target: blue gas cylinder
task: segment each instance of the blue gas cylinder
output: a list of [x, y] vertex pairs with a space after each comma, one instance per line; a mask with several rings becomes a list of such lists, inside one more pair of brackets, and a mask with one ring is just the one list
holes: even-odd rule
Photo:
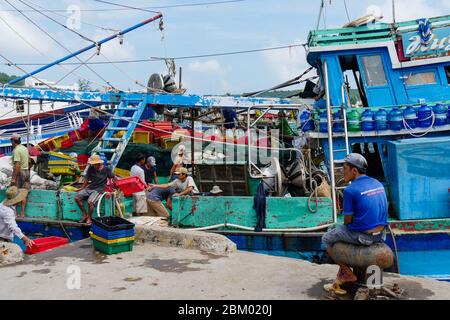
[[426, 105], [422, 105], [418, 110], [418, 127], [426, 128], [431, 126], [432, 122], [432, 108]]
[[369, 109], [368, 109], [364, 111], [361, 116], [361, 125], [362, 131], [373, 131], [375, 127], [374, 120], [374, 112]]
[[407, 125], [408, 128], [416, 128], [417, 124], [417, 113], [415, 109], [411, 106], [408, 106], [403, 112], [403, 116]]
[[334, 113], [333, 114], [333, 120], [335, 120], [335, 122], [333, 122], [333, 131], [336, 132], [344, 132], [344, 127], [343, 120], [341, 116], [341, 111], [339, 110]]
[[300, 123], [301, 129], [305, 132], [309, 131], [313, 131], [315, 128], [314, 121], [312, 118], [311, 112], [308, 110], [303, 110], [303, 111], [300, 115]]
[[327, 117], [327, 113], [328, 112], [324, 111], [320, 113], [319, 118], [319, 131], [322, 132], [328, 132], [328, 128], [327, 123], [328, 122]]
[[433, 109], [435, 120], [434, 124], [435, 126], [439, 126], [446, 125], [447, 123], [447, 117], [448, 109], [442, 104], [436, 104]]
[[389, 128], [392, 130], [401, 130], [403, 127], [403, 115], [399, 108], [393, 108], [389, 113]]
[[374, 124], [375, 130], [380, 131], [387, 130], [388, 128], [388, 121], [387, 123], [388, 114], [386, 110], [384, 109], [380, 109], [375, 113], [374, 118], [375, 123]]

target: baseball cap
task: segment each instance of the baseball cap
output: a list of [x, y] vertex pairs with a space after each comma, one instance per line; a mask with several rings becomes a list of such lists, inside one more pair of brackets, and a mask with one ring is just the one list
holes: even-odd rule
[[344, 163], [347, 163], [352, 165], [362, 170], [366, 170], [368, 166], [366, 159], [361, 155], [357, 153], [351, 153], [347, 155], [344, 161]]
[[148, 163], [153, 166], [156, 166], [156, 161], [154, 157], [153, 156], [149, 156], [147, 159], [147, 163]]
[[188, 170], [187, 169], [183, 167], [180, 167], [176, 169], [175, 174], [187, 174], [188, 172]]
[[19, 140], [21, 138], [19, 134], [15, 133], [13, 134], [12, 134], [10, 139], [17, 140]]

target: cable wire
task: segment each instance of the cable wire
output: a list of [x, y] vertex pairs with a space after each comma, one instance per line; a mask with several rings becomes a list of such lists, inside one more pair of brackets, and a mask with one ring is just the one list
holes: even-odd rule
[[34, 10], [38, 13], [46, 17], [57, 24], [69, 31], [77, 35], [83, 39], [85, 40], [93, 43], [96, 44], [96, 41], [93, 40], [74, 30], [70, 28], [65, 25], [54, 19], [48, 15], [33, 7], [24, 1], [20, 0], [17, 0], [20, 2], [30, 8]]
[[[45, 30], [30, 18], [26, 15], [19, 9], [12, 4], [9, 0], [5, 0], [6, 2], [29, 21], [35, 26], [49, 37], [70, 54], [74, 54], [68, 49], [61, 43]], [[87, 68], [105, 82], [110, 87], [114, 89], [115, 90], [117, 90], [110, 82], [105, 79], [99, 74], [97, 72], [87, 65], [85, 65], [86, 67]], [[81, 63], [83, 63], [81, 59], [77, 56], [74, 57]]]
[[[141, 9], [163, 9], [183, 7], [205, 6], [241, 2], [248, 1], [246, 0], [229, 0], [225, 1], [213, 1], [209, 2], [193, 3], [173, 5], [160, 6], [144, 7], [130, 8], [126, 7], [116, 8], [111, 8], [89, 9], [80, 9], [80, 12], [102, 12], [119, 11], [123, 11]], [[41, 11], [48, 12], [67, 12], [67, 9], [45, 9]], [[11, 10], [5, 9], [0, 11], [7, 12], [15, 12], [15, 10]], [[32, 10], [23, 10], [23, 12], [35, 12]]]
[[[83, 21], [80, 18], [80, 23], [104, 30], [105, 31], [109, 31], [116, 32], [114, 33], [120, 32], [120, 29], [115, 29], [108, 27], [100, 26], [89, 22]], [[53, 14], [67, 19], [71, 17], [58, 13], [60, 11], [54, 10], [55, 11], [50, 10], [46, 10], [45, 7], [43, 7], [39, 5], [29, 1], [26, 1], [26, 2], [35, 6], [41, 9], [40, 11], [43, 12], [49, 12], [53, 13]], [[33, 12], [35, 12], [35, 10], [30, 11]], [[67, 12], [67, 11], [68, 10], [64, 11]], [[26, 10], [21, 10], [24, 11]]]
[[[12, 31], [27, 44], [38, 53], [47, 58], [51, 58], [36, 47], [23, 36], [14, 28], [1, 16], [0, 15], [0, 20], [4, 22], [11, 31]], [[103, 85], [97, 82], [80, 75], [74, 72], [77, 68], [74, 69], [74, 70], [70, 72], [82, 79], [87, 80], [90, 82], [94, 83], [102, 87], [104, 87]], [[68, 71], [69, 69], [63, 65], [62, 64], [58, 64], [58, 66], [62, 68], [63, 70]], [[82, 66], [83, 64], [76, 63], [78, 64], [76, 65]], [[8, 63], [8, 65], [10, 65], [11, 66], [12, 65]]]
[[[115, 63], [117, 64], [130, 63], [150, 62], [161, 61], [170, 59], [177, 60], [182, 60], [202, 58], [233, 55], [252, 53], [275, 50], [288, 49], [298, 47], [305, 47], [307, 44], [292, 44], [289, 45], [261, 48], [245, 50], [224, 52], [218, 53], [204, 54], [187, 56], [169, 57], [153, 57], [142, 59], [119, 60], [111, 61], [101, 61], [86, 63], [88, 65], [95, 65]], [[48, 64], [47, 63], [18, 63], [15, 65], [24, 66], [38, 66]], [[70, 63], [61, 63], [61, 65], [69, 65], [80, 64], [75, 62]]]
[[93, 1], [107, 4], [124, 8], [132, 9], [140, 11], [155, 13], [161, 13], [159, 12], [147, 9], [135, 7], [119, 4], [107, 1], [101, 0], [93, 0]]

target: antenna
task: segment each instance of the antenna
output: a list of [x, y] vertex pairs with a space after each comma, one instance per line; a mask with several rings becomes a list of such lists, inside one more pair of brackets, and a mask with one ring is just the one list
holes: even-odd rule
[[395, 0], [392, 0], [392, 7], [393, 21], [394, 26], [396, 22], [395, 13]]
[[316, 26], [316, 30], [318, 30], [320, 22], [324, 7], [324, 0], [321, 0], [320, 11], [319, 9], [319, 14]]

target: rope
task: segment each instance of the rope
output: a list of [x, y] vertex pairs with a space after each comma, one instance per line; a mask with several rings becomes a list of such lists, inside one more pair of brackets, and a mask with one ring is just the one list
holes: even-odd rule
[[396, 260], [396, 271], [399, 275], [400, 273], [400, 268], [399, 263], [398, 250], [395, 238], [395, 235], [391, 228], [390, 224], [388, 224], [388, 228], [390, 232], [392, 239], [394, 247]]
[[[317, 190], [318, 188], [317, 181], [315, 180], [310, 181], [316, 186], [314, 187], [313, 188], [314, 192], [313, 190], [308, 198], [308, 208], [312, 213], [316, 213], [318, 209], [318, 203]], [[311, 208], [311, 201], [313, 194], [315, 194], [316, 208], [314, 209]]]
[[[434, 125], [435, 120], [435, 116], [433, 112], [432, 112], [430, 116], [424, 119], [425, 120], [432, 118], [432, 122], [429, 128], [428, 128], [422, 133], [423, 134], [417, 135], [411, 132], [409, 132], [407, 133], [416, 138], [419, 138], [424, 136], [430, 132]], [[413, 127], [412, 129], [404, 118], [403, 117], [403, 122], [407, 130], [413, 130]]]

